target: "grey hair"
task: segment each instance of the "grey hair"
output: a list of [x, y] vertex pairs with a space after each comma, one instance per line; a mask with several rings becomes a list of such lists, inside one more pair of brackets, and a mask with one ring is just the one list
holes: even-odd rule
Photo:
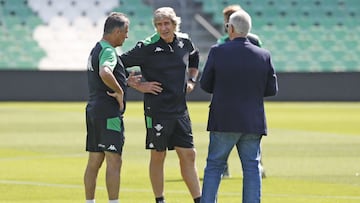
[[246, 11], [242, 10], [239, 10], [230, 15], [229, 23], [233, 25], [234, 29], [235, 32], [244, 36], [245, 36], [250, 32], [252, 24], [252, 21], [250, 16]]
[[169, 7], [162, 7], [155, 10], [153, 18], [153, 23], [155, 27], [155, 25], [156, 21], [160, 20], [164, 18], [168, 18], [173, 22], [176, 27], [175, 31], [177, 32], [180, 31], [181, 18], [177, 16], [173, 8]]

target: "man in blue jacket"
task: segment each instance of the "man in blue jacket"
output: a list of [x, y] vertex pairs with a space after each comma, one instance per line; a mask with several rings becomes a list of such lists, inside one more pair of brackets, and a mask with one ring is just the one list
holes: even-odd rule
[[[228, 6], [223, 9], [223, 13], [224, 25], [226, 25], [229, 21], [230, 15], [235, 12], [239, 10], [243, 10], [241, 6], [237, 4], [233, 4]], [[259, 47], [263, 46], [262, 45], [262, 42], [259, 37], [255, 34], [251, 33], [248, 33], [248, 35], [246, 37], [251, 43]], [[227, 30], [225, 27], [225, 32], [226, 34], [219, 38], [217, 41], [218, 44], [222, 44], [230, 40], [229, 36], [227, 32]], [[227, 178], [230, 177], [230, 172], [228, 163], [227, 163], [224, 170], [223, 174], [223, 178]], [[265, 178], [266, 176], [264, 167], [262, 163], [262, 157], [260, 158], [261, 170], [262, 178]]]
[[277, 78], [271, 60], [271, 56], [269, 52], [252, 44], [246, 37], [251, 29], [251, 18], [243, 9], [231, 14], [229, 22], [226, 26], [231, 41], [225, 43], [220, 45], [216, 45], [211, 48], [200, 82], [201, 88], [207, 92], [212, 94], [207, 130], [210, 131], [210, 142], [208, 148], [208, 156], [204, 176], [201, 203], [215, 203], [217, 200], [217, 194], [223, 171], [228, 157], [233, 147], [236, 146], [241, 162], [243, 170], [243, 203], [259, 203], [261, 199], [260, 143], [262, 136], [267, 134], [266, 120], [264, 106], [264, 97], [273, 96], [278, 92]]

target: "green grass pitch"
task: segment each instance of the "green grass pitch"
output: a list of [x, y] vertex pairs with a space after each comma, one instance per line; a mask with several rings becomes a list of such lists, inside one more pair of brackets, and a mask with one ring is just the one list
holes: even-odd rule
[[[262, 203], [360, 203], [360, 103], [339, 103], [321, 102], [308, 103], [266, 102], [269, 136], [263, 138], [263, 160], [267, 175], [263, 182]], [[0, 102], [0, 202], [66, 203], [84, 202], [83, 174], [88, 155], [84, 150], [85, 137], [84, 102]], [[154, 202], [153, 196], [148, 176], [148, 168], [149, 152], [144, 149], [145, 135], [142, 102], [129, 102], [125, 117], [126, 139], [123, 156], [123, 163], [120, 194], [120, 201], [126, 203], [135, 203]], [[190, 102], [189, 105], [198, 155], [197, 164], [200, 177], [203, 177], [208, 141], [206, 126], [209, 102]], [[166, 161], [165, 193], [167, 201], [171, 203], [191, 203], [192, 200], [181, 177], [175, 152], [169, 152]], [[231, 178], [223, 180], [220, 187], [219, 203], [241, 203], [242, 174], [239, 160], [234, 149], [229, 159]], [[98, 178], [97, 203], [106, 203], [107, 199], [103, 168]]]

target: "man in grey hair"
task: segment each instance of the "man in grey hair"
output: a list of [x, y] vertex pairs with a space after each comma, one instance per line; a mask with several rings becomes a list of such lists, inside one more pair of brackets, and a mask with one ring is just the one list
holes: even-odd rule
[[270, 52], [251, 43], [247, 37], [251, 27], [251, 17], [243, 10], [239, 10], [232, 14], [229, 21], [226, 25], [230, 40], [226, 43], [214, 45], [211, 49], [208, 56], [200, 82], [201, 88], [205, 91], [212, 94], [207, 130], [210, 131], [210, 140], [208, 148], [208, 153], [204, 176], [201, 203], [213, 203], [217, 202], [217, 194], [222, 175], [229, 155], [233, 147], [236, 146], [243, 170], [243, 182], [242, 203], [260, 203], [261, 196], [260, 144], [262, 136], [267, 135], [267, 130], [264, 105], [264, 97], [273, 96], [278, 92], [277, 78], [271, 60]]
[[197, 82], [199, 59], [199, 53], [188, 34], [179, 32], [181, 19], [176, 14], [173, 8], [169, 7], [161, 7], [154, 11], [153, 22], [156, 32], [144, 40], [138, 42], [133, 49], [125, 53], [121, 57], [123, 62], [126, 67], [139, 66], [142, 71], [140, 77], [144, 76], [145, 81], [128, 81], [128, 85], [144, 94], [144, 108], [146, 131], [146, 144], [145, 148], [150, 152], [149, 174], [156, 203], [165, 203], [164, 176], [165, 173], [164, 166], [166, 156], [169, 151], [175, 151], [179, 159], [180, 170], [183, 179], [190, 193], [194, 203], [199, 203], [201, 195], [200, 182], [197, 171], [196, 164], [196, 151], [193, 138], [191, 122], [188, 111], [186, 99], [186, 94], [192, 92]]

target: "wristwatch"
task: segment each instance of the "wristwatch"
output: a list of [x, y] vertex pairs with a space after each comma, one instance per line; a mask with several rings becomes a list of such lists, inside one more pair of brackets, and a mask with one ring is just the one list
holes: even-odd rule
[[192, 83], [196, 84], [197, 81], [195, 77], [191, 77], [191, 79], [190, 77], [188, 81], [192, 82]]

